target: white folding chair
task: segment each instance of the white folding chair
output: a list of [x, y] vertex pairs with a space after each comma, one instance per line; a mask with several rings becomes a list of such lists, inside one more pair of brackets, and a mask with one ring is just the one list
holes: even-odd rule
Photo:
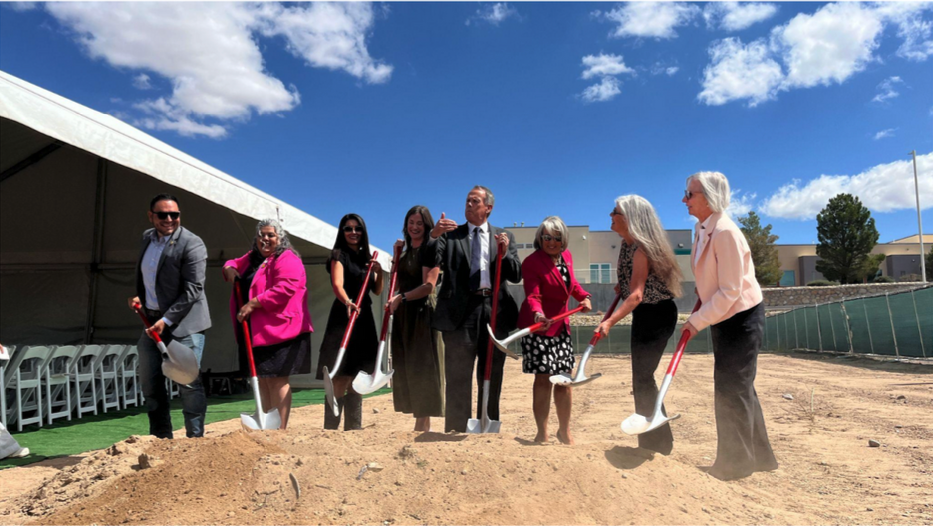
[[16, 409], [16, 422], [18, 431], [22, 431], [23, 425], [36, 423], [41, 427], [43, 423], [43, 414], [41, 381], [44, 368], [53, 348], [42, 346], [25, 346], [14, 355], [4, 374], [6, 386], [14, 392]]
[[174, 382], [170, 379], [166, 377], [166, 389], [170, 400], [176, 397], [180, 396], [180, 393], [178, 384]]
[[133, 345], [127, 345], [120, 359], [118, 374], [118, 382], [120, 389], [122, 403], [124, 409], [130, 405], [139, 406], [141, 393], [138, 382], [137, 371], [139, 361], [138, 348], [134, 343]]
[[126, 345], [120, 344], [118, 345], [107, 345], [99, 356], [97, 369], [98, 393], [98, 398], [102, 401], [103, 412], [106, 413], [110, 409], [120, 409], [120, 390], [118, 380], [120, 361], [125, 351]]
[[72, 369], [72, 376], [74, 383], [74, 394], [72, 402], [76, 409], [78, 418], [82, 418], [85, 413], [97, 414], [98, 391], [97, 386], [97, 373], [100, 363], [99, 358], [104, 349], [101, 345], [83, 345], [73, 362]]
[[[13, 420], [13, 415], [8, 415], [5, 374], [9, 360], [0, 360], [0, 421], [6, 429]], [[5, 346], [8, 357], [12, 357], [16, 349], [16, 346]]]
[[72, 407], [71, 400], [71, 375], [73, 362], [79, 351], [78, 346], [58, 346], [53, 349], [43, 371], [42, 377], [45, 388], [45, 411], [48, 424], [52, 425], [54, 419], [65, 418], [70, 421], [72, 416], [71, 411]]

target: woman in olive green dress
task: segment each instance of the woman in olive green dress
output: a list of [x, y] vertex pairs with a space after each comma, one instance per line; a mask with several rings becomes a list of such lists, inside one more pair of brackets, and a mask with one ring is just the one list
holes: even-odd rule
[[431, 328], [436, 301], [435, 290], [439, 274], [433, 247], [427, 242], [434, 222], [429, 210], [423, 206], [415, 206], [406, 213], [403, 231], [406, 240], [396, 242], [396, 248], [405, 250], [400, 258], [397, 277], [399, 293], [390, 298], [389, 307], [394, 314], [391, 343], [392, 365], [395, 371], [393, 378], [393, 391], [394, 407], [397, 412], [412, 414], [415, 418], [415, 431], [430, 432], [430, 418], [444, 416], [443, 381], [444, 375], [443, 346], [440, 333]]

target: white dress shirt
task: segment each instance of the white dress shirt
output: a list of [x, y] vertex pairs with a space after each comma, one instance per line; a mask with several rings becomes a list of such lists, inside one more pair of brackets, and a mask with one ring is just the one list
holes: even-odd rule
[[[145, 292], [144, 306], [151, 310], [160, 310], [156, 290], [156, 283], [158, 267], [159, 262], [171, 236], [160, 236], [154, 231], [150, 234], [151, 240], [144, 254], [141, 264], [141, 270]], [[162, 319], [167, 326], [173, 325], [168, 319], [163, 317]]]
[[469, 230], [469, 237], [471, 252], [474, 241], [474, 229], [479, 228], [479, 241], [481, 245], [480, 276], [480, 288], [492, 288], [490, 273], [490, 252], [489, 248], [490, 232], [490, 228], [487, 221], [478, 227], [468, 222]]

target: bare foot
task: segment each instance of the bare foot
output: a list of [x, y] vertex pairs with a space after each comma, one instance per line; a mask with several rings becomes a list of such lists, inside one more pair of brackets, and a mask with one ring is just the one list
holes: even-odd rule
[[535, 438], [534, 437], [534, 442], [539, 443], [546, 443], [549, 439], [548, 435], [546, 431], [539, 431]]
[[574, 440], [571, 434], [570, 434], [568, 430], [564, 436], [561, 432], [562, 431], [558, 430], [557, 435], [558, 440], [563, 444], [568, 445], [574, 445]]

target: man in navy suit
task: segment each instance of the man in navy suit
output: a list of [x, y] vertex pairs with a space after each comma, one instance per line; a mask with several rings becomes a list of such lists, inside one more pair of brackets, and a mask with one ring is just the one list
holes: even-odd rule
[[[521, 279], [521, 266], [512, 233], [487, 223], [495, 202], [493, 193], [487, 187], [475, 186], [467, 196], [465, 212], [467, 223], [460, 225], [443, 215], [430, 234], [435, 246], [438, 265], [443, 273], [434, 319], [434, 328], [442, 332], [445, 346], [446, 408], [445, 431], [466, 431], [467, 421], [471, 418], [472, 372], [476, 363], [476, 375], [479, 391], [477, 402], [477, 419], [482, 414], [483, 382], [489, 337], [486, 326], [490, 319], [493, 287], [495, 283], [509, 281], [517, 284]], [[496, 331], [497, 338], [503, 338], [516, 327], [519, 307], [506, 286], [500, 285]], [[491, 420], [499, 420], [499, 398], [501, 391], [505, 354], [494, 349], [489, 395], [488, 414]], [[496, 276], [495, 265], [500, 245], [507, 251], [503, 255], [501, 275]]]

